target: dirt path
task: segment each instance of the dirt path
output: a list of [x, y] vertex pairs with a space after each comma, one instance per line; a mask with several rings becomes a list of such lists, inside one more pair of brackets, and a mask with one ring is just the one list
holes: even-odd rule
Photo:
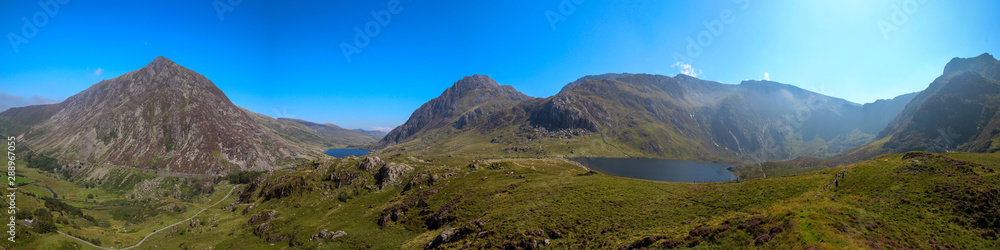
[[236, 185], [231, 189], [227, 195], [215, 203], [211, 205], [204, 208], [197, 213], [186, 219], [164, 227], [160, 229], [156, 230], [144, 237], [141, 241], [134, 245], [129, 247], [119, 249], [102, 247], [83, 240], [78, 238], [59, 231], [57, 232], [63, 235], [79, 241], [96, 248], [110, 250], [122, 250], [129, 249], [137, 247], [141, 245], [150, 237], [155, 234], [163, 231], [166, 229], [188, 221], [200, 215], [200, 214], [208, 209], [217, 205], [228, 198], [232, 193], [240, 185]]

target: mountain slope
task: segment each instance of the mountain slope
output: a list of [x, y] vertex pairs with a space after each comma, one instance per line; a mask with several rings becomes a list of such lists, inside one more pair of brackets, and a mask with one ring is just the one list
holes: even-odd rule
[[954, 58], [947, 65], [942, 75], [933, 81], [926, 90], [920, 92], [892, 122], [879, 134], [879, 138], [888, 138], [879, 153], [897, 153], [918, 150], [935, 152], [958, 151], [981, 152], [995, 152], [1000, 150], [1000, 144], [993, 143], [1000, 133], [1000, 116], [996, 116], [1000, 109], [1000, 62], [987, 53], [973, 58]]
[[[834, 156], [823, 159], [810, 158], [798, 159], [785, 162], [771, 162], [758, 166], [742, 166], [738, 172], [746, 176], [759, 176], [761, 170], [769, 176], [797, 173], [863, 161], [879, 155], [917, 151], [942, 152], [987, 152], [991, 153], [1000, 151], [1000, 81], [995, 77], [1000, 77], [1000, 63], [991, 54], [984, 54], [971, 58], [954, 58], [946, 65], [942, 75], [929, 84], [925, 90], [901, 96], [880, 104], [876, 101], [870, 109], [899, 109], [899, 102], [909, 99], [908, 103], [878, 134], [877, 138], [866, 144], [852, 148]], [[864, 114], [873, 121], [882, 122], [886, 119], [878, 120], [879, 115]], [[879, 124], [869, 124], [869, 131]]]
[[[753, 162], [809, 156], [827, 156], [864, 143], [874, 137], [873, 127], [884, 126], [886, 116], [893, 117], [902, 108], [899, 104], [906, 96], [882, 104], [860, 105], [779, 83], [766, 81], [746, 81], [738, 85], [706, 81], [682, 75], [673, 78], [660, 75], [636, 74], [608, 74], [599, 76], [587, 76], [571, 83], [554, 96], [523, 101], [484, 113], [466, 108], [463, 112], [480, 118], [467, 121], [450, 116], [456, 126], [437, 126], [421, 127], [421, 134], [396, 139], [407, 125], [403, 125], [380, 142], [384, 152], [414, 152], [422, 154], [494, 154], [509, 157], [535, 157], [549, 155], [601, 156], [636, 156], [729, 162]], [[440, 105], [441, 99], [453, 99], [454, 91], [449, 89], [446, 93], [418, 109], [406, 124], [429, 124], [440, 118], [430, 117], [426, 108]]]
[[322, 142], [325, 147], [355, 147], [375, 143], [381, 138], [372, 135], [363, 131], [354, 130], [342, 128], [336, 125], [328, 123], [322, 124], [311, 122], [299, 119], [287, 118], [278, 118], [278, 120], [300, 124], [314, 131], [317, 135], [317, 137], [324, 138]]
[[391, 131], [377, 144], [382, 147], [391, 146], [409, 140], [421, 135], [426, 131], [446, 127], [453, 127], [459, 129], [470, 123], [489, 115], [492, 111], [511, 106], [531, 98], [515, 90], [509, 85], [501, 86], [489, 77], [480, 75], [472, 75], [464, 78], [456, 82], [439, 96], [429, 101], [413, 112], [407, 122]]
[[22, 126], [2, 132], [14, 135], [34, 149], [64, 159], [171, 171], [209, 173], [215, 174], [240, 170], [267, 170], [287, 165], [296, 159], [319, 155], [320, 149], [313, 149], [286, 140], [261, 125], [246, 111], [232, 104], [225, 94], [204, 76], [159, 56], [147, 66], [115, 78], [102, 81], [58, 104], [35, 106], [13, 109], [0, 113], [0, 120]]

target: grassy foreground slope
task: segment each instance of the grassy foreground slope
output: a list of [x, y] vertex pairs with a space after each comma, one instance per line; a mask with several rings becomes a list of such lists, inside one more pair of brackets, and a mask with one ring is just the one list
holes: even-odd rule
[[195, 218], [199, 223], [184, 224], [166, 233], [154, 235], [141, 249], [158, 247], [221, 248], [247, 247], [318, 248], [365, 248], [483, 247], [494, 248], [578, 247], [597, 248], [644, 247], [672, 248], [696, 247], [827, 248], [998, 248], [1000, 182], [997, 177], [999, 157], [993, 154], [934, 154], [917, 152], [882, 156], [856, 164], [798, 175], [720, 183], [669, 183], [622, 178], [592, 173], [567, 160], [557, 158], [477, 161], [472, 166], [465, 160], [425, 162], [412, 158], [393, 158], [388, 161], [405, 164], [413, 169], [395, 178], [358, 168], [360, 158], [316, 160], [295, 170], [280, 170], [265, 174], [218, 206]]
[[[563, 158], [472, 160], [446, 157], [432, 162], [405, 156], [387, 157], [388, 166], [373, 159], [358, 158], [313, 160], [295, 169], [268, 172], [237, 188], [233, 195], [189, 221], [155, 234], [136, 249], [171, 248], [304, 248], [308, 249], [461, 247], [488, 248], [621, 248], [749, 247], [772, 248], [1000, 248], [1000, 198], [1000, 155], [963, 153], [936, 154], [915, 152], [886, 155], [855, 164], [803, 174], [715, 183], [671, 183], [622, 178], [595, 173]], [[174, 199], [168, 192], [153, 200], [128, 198], [137, 191], [118, 190], [105, 186], [129, 181], [106, 179], [93, 189], [87, 181], [60, 182], [59, 176], [29, 169], [22, 171], [28, 179], [53, 188], [83, 213], [75, 216], [70, 209], [48, 207], [58, 230], [98, 242], [100, 246], [120, 248], [134, 244], [154, 230], [187, 218], [225, 196], [232, 185], [223, 181], [210, 192], [191, 199]], [[89, 246], [53, 232], [39, 233], [21, 226], [22, 243], [4, 246], [25, 249], [85, 248]], [[27, 184], [18, 198], [22, 210], [44, 207], [46, 191]], [[97, 193], [96, 202], [80, 196], [85, 193]], [[185, 206], [179, 210], [166, 210], [171, 203]]]

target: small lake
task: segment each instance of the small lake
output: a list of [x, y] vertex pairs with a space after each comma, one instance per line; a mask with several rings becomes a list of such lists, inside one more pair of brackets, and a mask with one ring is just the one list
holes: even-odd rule
[[327, 155], [338, 158], [343, 158], [349, 156], [362, 156], [368, 154], [369, 150], [360, 149], [340, 148], [336, 148], [334, 149], [330, 149], [323, 152]]
[[738, 178], [728, 168], [736, 165], [727, 164], [691, 161], [662, 159], [630, 158], [575, 158], [573, 160], [591, 169], [605, 174], [624, 177], [659, 181], [680, 182], [712, 182], [736, 180]]

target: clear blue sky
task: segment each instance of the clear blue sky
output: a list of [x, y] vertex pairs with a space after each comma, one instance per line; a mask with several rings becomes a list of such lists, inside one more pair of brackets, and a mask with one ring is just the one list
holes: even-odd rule
[[[237, 104], [261, 114], [335, 123], [348, 128], [391, 128], [403, 123], [414, 110], [465, 75], [484, 74], [534, 97], [553, 96], [563, 85], [585, 75], [613, 72], [647, 73], [673, 75], [680, 73], [674, 53], [687, 56], [688, 38], [710, 41], [688, 62], [699, 78], [735, 84], [745, 79], [763, 79], [766, 71], [770, 79], [860, 103], [921, 90], [937, 76], [951, 57], [971, 57], [983, 53], [1000, 54], [1000, 4], [996, 1], [863, 1], [749, 1], [649, 1], [645, 3], [621, 3], [617, 1], [472, 1], [435, 2], [402, 0], [400, 10], [348, 63], [341, 49], [341, 43], [354, 44], [355, 28], [376, 20], [369, 12], [386, 10], [388, 1], [232, 1], [240, 4], [224, 9], [222, 18], [211, 0], [193, 1], [69, 1], [50, 14], [35, 1], [3, 1], [0, 5], [0, 30], [6, 39], [0, 45], [0, 94], [23, 97], [38, 96], [60, 101], [103, 79], [109, 79], [141, 67], [161, 55], [207, 76]], [[24, 33], [22, 17], [43, 24], [34, 32]], [[718, 21], [724, 25], [716, 35], [704, 24]], [[27, 43], [10, 43], [11, 34], [26, 38]], [[719, 16], [731, 12], [725, 23]]]

